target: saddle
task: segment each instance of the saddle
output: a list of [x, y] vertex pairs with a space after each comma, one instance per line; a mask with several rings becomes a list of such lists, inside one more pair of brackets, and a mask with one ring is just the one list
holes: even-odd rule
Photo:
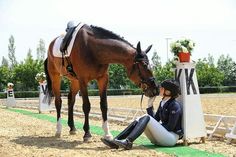
[[[64, 57], [66, 53], [67, 55], [67, 49], [69, 45], [72, 38], [73, 32], [75, 31], [76, 27], [71, 27], [68, 31], [64, 38], [63, 38], [62, 42], [60, 46], [60, 50], [62, 53], [62, 63], [64, 66]], [[73, 67], [69, 59], [70, 58], [65, 57], [67, 62], [68, 62], [68, 64], [66, 68], [68, 73], [69, 73], [74, 77], [76, 77], [76, 75], [73, 69]]]
[[68, 31], [64, 38], [63, 38], [62, 42], [60, 46], [60, 51], [65, 54], [68, 46], [69, 46], [69, 44], [72, 38], [73, 32], [75, 31], [76, 27], [71, 27]]

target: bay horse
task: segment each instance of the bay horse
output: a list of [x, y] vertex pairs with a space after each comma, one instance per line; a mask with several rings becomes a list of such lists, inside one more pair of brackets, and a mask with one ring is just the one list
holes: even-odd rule
[[55, 105], [57, 113], [57, 125], [56, 136], [60, 137], [61, 133], [61, 110], [62, 102], [60, 94], [60, 88], [61, 76], [67, 77], [70, 81], [70, 90], [68, 96], [68, 125], [70, 128], [70, 134], [76, 134], [76, 129], [74, 125], [73, 113], [73, 109], [75, 102], [75, 96], [80, 89], [83, 103], [82, 106], [85, 118], [83, 128], [84, 132], [85, 132], [83, 137], [84, 141], [88, 141], [91, 137], [89, 125], [89, 114], [91, 106], [88, 96], [87, 84], [92, 80], [96, 80], [98, 85], [100, 100], [100, 110], [101, 108], [103, 122], [102, 127], [105, 133], [104, 138], [112, 138], [109, 128], [107, 118], [107, 114], [108, 108], [107, 101], [108, 73], [108, 69], [109, 65], [114, 63], [121, 64], [125, 67], [129, 78], [131, 80], [143, 90], [145, 96], [151, 97], [158, 94], [157, 86], [154, 78], [152, 72], [149, 67], [149, 61], [146, 53], [151, 49], [151, 45], [144, 51], [141, 50], [140, 41], [135, 49], [129, 42], [112, 32], [103, 28], [95, 26], [91, 26], [84, 24], [78, 32], [75, 38], [74, 44], [72, 48], [70, 56], [68, 58], [73, 67], [74, 73], [77, 75], [75, 76], [67, 72], [66, 67], [68, 63], [61, 58], [53, 56], [53, 46], [56, 39], [51, 42], [49, 46], [47, 59], [45, 60], [44, 65], [47, 81], [47, 86], [46, 95], [50, 100], [53, 95], [55, 98]]

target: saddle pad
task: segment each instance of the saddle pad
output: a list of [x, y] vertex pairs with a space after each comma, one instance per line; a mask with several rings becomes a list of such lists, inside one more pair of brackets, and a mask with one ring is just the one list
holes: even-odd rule
[[[62, 52], [60, 50], [60, 46], [62, 42], [65, 35], [63, 35], [65, 34], [61, 35], [58, 37], [56, 39], [53, 46], [53, 56], [56, 57], [60, 57], [61, 59], [62, 55]], [[72, 38], [67, 48], [67, 54], [63, 55], [66, 57], [70, 56], [71, 51], [74, 44], [75, 38], [77, 34], [80, 29], [84, 24], [85, 23], [79, 23], [79, 24], [76, 28], [72, 35]]]

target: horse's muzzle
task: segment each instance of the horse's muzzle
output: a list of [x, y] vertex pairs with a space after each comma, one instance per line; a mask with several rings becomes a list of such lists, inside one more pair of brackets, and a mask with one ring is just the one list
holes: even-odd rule
[[150, 87], [145, 90], [144, 91], [144, 95], [148, 97], [153, 97], [159, 95], [159, 90], [158, 86], [152, 86], [154, 87]]

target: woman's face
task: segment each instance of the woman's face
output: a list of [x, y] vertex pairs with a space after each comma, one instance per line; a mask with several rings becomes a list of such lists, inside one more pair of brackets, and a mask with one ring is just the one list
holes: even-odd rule
[[171, 97], [170, 94], [171, 96], [171, 92], [170, 91], [165, 89], [166, 88], [160, 87], [160, 91], [159, 96], [164, 97]]

